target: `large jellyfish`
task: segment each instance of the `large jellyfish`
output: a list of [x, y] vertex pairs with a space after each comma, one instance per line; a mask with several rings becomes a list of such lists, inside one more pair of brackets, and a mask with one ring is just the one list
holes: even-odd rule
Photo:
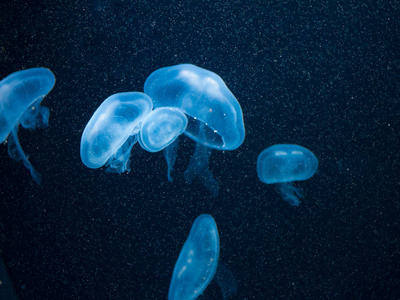
[[[245, 134], [242, 111], [239, 103], [223, 81], [217, 74], [190, 64], [183, 64], [159, 69], [152, 73], [147, 79], [144, 86], [144, 92], [152, 98], [154, 107], [172, 107], [182, 110], [188, 118], [188, 124], [184, 133], [196, 142], [196, 149], [185, 175], [186, 182], [191, 183], [194, 178], [198, 177], [206, 187], [214, 196], [218, 195], [219, 187], [208, 168], [208, 160], [212, 149], [225, 150], [234, 150], [242, 144]], [[164, 153], [169, 163], [169, 169], [173, 168], [173, 164], [176, 154], [177, 141], [165, 149]], [[175, 148], [170, 152], [169, 147]], [[170, 179], [170, 169], [168, 173]]]
[[90, 168], [98, 168], [104, 165], [107, 166], [106, 172], [122, 173], [126, 171], [130, 172], [130, 162], [129, 160], [132, 147], [137, 141], [137, 136], [142, 120], [152, 111], [152, 101], [147, 95], [137, 92], [127, 92], [114, 94], [106, 99], [95, 112], [86, 126], [81, 139], [80, 155], [83, 163]]
[[189, 236], [184, 245], [181, 251], [178, 259], [175, 265], [169, 289], [168, 300], [184, 300], [195, 299], [201, 295], [213, 278], [217, 268], [219, 256], [219, 237], [216, 223], [212, 217], [206, 213], [198, 217], [192, 226]]
[[309, 150], [299, 145], [287, 144], [278, 144], [265, 149], [259, 156], [257, 162], [257, 171], [259, 179], [263, 182], [269, 184], [273, 184], [278, 183], [280, 192], [285, 201], [294, 206], [298, 206], [300, 204], [299, 197], [303, 196], [301, 190], [293, 186], [292, 182], [306, 180], [313, 176], [318, 167], [318, 160], [314, 154]]
[[19, 142], [17, 132], [20, 123], [25, 128], [34, 129], [38, 127], [46, 127], [48, 124], [49, 112], [48, 108], [40, 106], [43, 99], [52, 89], [55, 83], [55, 76], [49, 69], [43, 68], [33, 68], [13, 73], [0, 81], [0, 144], [7, 139], [8, 147], [8, 152], [11, 158], [18, 161], [22, 161], [26, 168], [30, 171], [31, 175], [36, 183], [40, 184], [41, 180], [41, 176], [32, 166], [24, 152]]

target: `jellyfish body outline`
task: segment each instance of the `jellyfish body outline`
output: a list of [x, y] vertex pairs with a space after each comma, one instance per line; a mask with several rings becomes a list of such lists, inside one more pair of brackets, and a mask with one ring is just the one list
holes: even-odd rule
[[182, 248], [177, 261], [175, 265], [170, 285], [168, 298], [169, 300], [188, 299], [195, 299], [201, 295], [213, 278], [217, 269], [219, 254], [219, 238], [217, 226], [211, 215], [203, 214], [198, 217], [193, 224], [188, 237]]
[[261, 152], [257, 160], [257, 173], [259, 178], [263, 183], [270, 184], [278, 184], [279, 191], [285, 201], [294, 206], [298, 206], [300, 203], [299, 198], [303, 196], [302, 190], [293, 186], [293, 181], [301, 181], [306, 180], [312, 177], [318, 169], [318, 158], [309, 150], [301, 146], [292, 144], [278, 144], [270, 147]]
[[85, 128], [81, 137], [80, 152], [82, 162], [89, 168], [96, 169], [105, 165], [111, 168], [109, 172], [121, 173], [125, 171], [129, 171], [129, 164], [130, 150], [137, 141], [137, 136], [142, 120], [152, 111], [152, 100], [146, 95], [139, 92], [125, 92], [111, 95], [101, 104], [92, 116]]

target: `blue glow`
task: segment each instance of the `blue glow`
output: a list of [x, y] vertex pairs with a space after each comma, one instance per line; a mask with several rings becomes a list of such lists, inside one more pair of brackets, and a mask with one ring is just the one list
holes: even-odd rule
[[189, 236], [184, 245], [181, 251], [178, 259], [175, 265], [170, 285], [168, 299], [171, 300], [184, 300], [195, 299], [201, 295], [213, 278], [217, 269], [219, 254], [219, 237], [216, 223], [212, 217], [206, 213], [198, 217], [192, 226]]
[[263, 182], [269, 184], [280, 183], [279, 189], [283, 199], [292, 205], [297, 206], [300, 204], [298, 197], [303, 197], [301, 189], [295, 188], [290, 182], [306, 180], [313, 176], [317, 170], [318, 166], [318, 160], [314, 154], [309, 150], [298, 145], [286, 144], [278, 144], [265, 149], [259, 156], [257, 162], [257, 171], [259, 179]]
[[25, 166], [30, 172], [36, 183], [40, 184], [41, 180], [41, 176], [33, 167], [23, 151], [18, 139], [17, 133], [19, 124], [26, 128], [34, 129], [38, 127], [44, 127], [48, 125], [49, 112], [48, 108], [40, 106], [43, 99], [52, 89], [55, 83], [55, 79], [54, 75], [49, 69], [43, 68], [32, 68], [10, 74], [0, 82], [0, 143], [4, 142], [7, 138], [8, 146], [8, 152], [10, 157], [18, 161], [22, 161]]
[[179, 110], [179, 109], [167, 107], [159, 108], [152, 111], [145, 119], [142, 123], [139, 136], [139, 142], [142, 148], [150, 152], [157, 152], [162, 150], [175, 141], [178, 136], [183, 133], [187, 125], [187, 118], [184, 113]]
[[152, 110], [152, 101], [148, 96], [142, 93], [134, 92], [127, 92], [115, 94], [107, 98], [99, 107], [88, 122], [82, 135], [80, 151], [82, 161], [88, 168], [98, 168], [106, 164], [108, 167], [106, 171], [120, 173], [130, 170], [129, 165], [130, 150], [136, 142], [140, 124], [144, 119]]
[[[211, 153], [211, 149], [226, 150], [234, 150], [242, 144], [245, 134], [242, 111], [239, 103], [223, 81], [217, 74], [190, 64], [183, 64], [159, 69], [152, 73], [147, 79], [144, 86], [144, 92], [152, 98], [154, 107], [175, 107], [185, 113], [188, 119], [188, 124], [184, 133], [197, 143], [196, 150], [199, 154], [205, 151], [200, 151], [198, 147], [211, 148], [207, 155], [198, 155], [196, 163], [191, 163], [185, 175], [189, 184], [194, 177], [198, 177], [207, 188], [218, 184], [212, 176], [203, 176], [203, 166], [207, 165], [208, 173], [208, 159]], [[209, 191], [216, 196], [219, 188], [214, 188]], [[202, 170], [196, 170], [195, 165], [202, 166]], [[204, 158], [203, 162], [197, 161]], [[212, 182], [206, 181], [212, 178]]]

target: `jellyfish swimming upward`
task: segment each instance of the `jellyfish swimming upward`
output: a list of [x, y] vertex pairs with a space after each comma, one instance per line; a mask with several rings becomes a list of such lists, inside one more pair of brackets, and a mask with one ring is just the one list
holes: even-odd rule
[[97, 109], [87, 124], [82, 134], [80, 150], [81, 160], [87, 167], [95, 169], [106, 165], [106, 172], [118, 173], [122, 173], [130, 170], [130, 159], [131, 149], [137, 141], [137, 136], [140, 130], [140, 125], [144, 118], [152, 111], [152, 101], [147, 95], [137, 92], [128, 92], [124, 93], [117, 93], [107, 98]]
[[[152, 99], [155, 108], [164, 107], [170, 107], [182, 111], [186, 116], [188, 121], [183, 133], [196, 142], [195, 152], [184, 175], [187, 183], [191, 183], [194, 178], [198, 178], [213, 196], [218, 196], [219, 186], [209, 169], [208, 162], [212, 149], [225, 150], [233, 150], [239, 147], [243, 142], [245, 135], [242, 110], [239, 103], [222, 79], [217, 74], [190, 64], [183, 64], [159, 69], [147, 78], [144, 87], [144, 91]], [[178, 138], [163, 151], [168, 164], [168, 180], [172, 181], [171, 171], [176, 158]]]
[[45, 96], [51, 91], [55, 83], [55, 76], [49, 69], [43, 68], [33, 68], [13, 73], [0, 81], [0, 143], [7, 141], [9, 156], [15, 160], [22, 161], [24, 165], [30, 172], [32, 177], [38, 185], [41, 181], [41, 176], [32, 166], [24, 152], [18, 140], [18, 128], [20, 123], [24, 128], [33, 129], [40, 127], [45, 127], [48, 125], [49, 109], [40, 105]]
[[212, 216], [207, 214], [203, 214], [198, 217], [193, 224], [188, 238], [184, 244], [174, 268], [168, 295], [168, 300], [186, 300], [195, 299], [201, 295], [213, 278], [216, 272], [218, 264], [220, 244], [219, 243], [219, 237], [216, 223]]
[[293, 206], [297, 206], [300, 204], [299, 197], [303, 196], [301, 190], [293, 186], [292, 182], [306, 180], [313, 176], [317, 170], [318, 166], [318, 160], [314, 154], [309, 150], [299, 145], [287, 144], [277, 144], [262, 151], [257, 160], [257, 171], [259, 179], [263, 182], [269, 184], [278, 184], [280, 192], [284, 200]]

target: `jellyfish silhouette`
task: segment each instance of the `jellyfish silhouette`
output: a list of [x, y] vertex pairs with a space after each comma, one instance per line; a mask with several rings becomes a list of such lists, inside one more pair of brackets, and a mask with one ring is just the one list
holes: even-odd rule
[[49, 109], [40, 105], [45, 96], [51, 91], [55, 83], [55, 76], [49, 69], [43, 68], [33, 68], [10, 74], [0, 82], [0, 144], [7, 139], [9, 156], [17, 161], [22, 161], [25, 167], [29, 170], [32, 177], [36, 183], [40, 185], [41, 180], [41, 176], [32, 166], [24, 152], [18, 140], [18, 128], [20, 123], [25, 128], [34, 129], [38, 127], [45, 127], [48, 125]]
[[[173, 107], [179, 109], [186, 114], [188, 121], [184, 134], [196, 142], [196, 149], [185, 175], [186, 181], [190, 184], [194, 178], [198, 177], [214, 196], [218, 195], [219, 187], [208, 168], [208, 160], [212, 149], [225, 150], [234, 150], [242, 144], [245, 134], [242, 111], [239, 103], [223, 81], [217, 74], [190, 64], [183, 64], [159, 69], [152, 73], [147, 79], [144, 86], [144, 92], [152, 98], [154, 107]], [[173, 168], [174, 157], [168, 157], [176, 155], [177, 151], [169, 151], [167, 147], [164, 152], [169, 164], [169, 168]], [[168, 147], [178, 147], [175, 143]]]
[[147, 95], [137, 92], [127, 92], [114, 94], [106, 99], [95, 112], [87, 124], [82, 135], [81, 141], [80, 152], [82, 162], [88, 167], [94, 169], [106, 165], [106, 172], [121, 173], [126, 171], [130, 172], [130, 157], [131, 149], [137, 141], [137, 135], [139, 131], [140, 124], [144, 119], [152, 110], [152, 101]]
[[219, 256], [219, 237], [216, 223], [212, 217], [206, 213], [198, 217], [193, 224], [188, 238], [185, 243], [181, 251], [178, 259], [175, 265], [169, 289], [168, 300], [178, 300], [195, 299], [201, 295], [213, 278], [217, 268]]
[[299, 197], [303, 197], [302, 192], [300, 189], [293, 186], [292, 182], [306, 180], [313, 176], [318, 167], [318, 160], [314, 154], [309, 150], [299, 145], [285, 144], [278, 144], [265, 149], [259, 156], [257, 162], [257, 171], [259, 179], [263, 182], [269, 184], [273, 184], [278, 183], [280, 192], [284, 200], [293, 206], [297, 206], [300, 204]]

